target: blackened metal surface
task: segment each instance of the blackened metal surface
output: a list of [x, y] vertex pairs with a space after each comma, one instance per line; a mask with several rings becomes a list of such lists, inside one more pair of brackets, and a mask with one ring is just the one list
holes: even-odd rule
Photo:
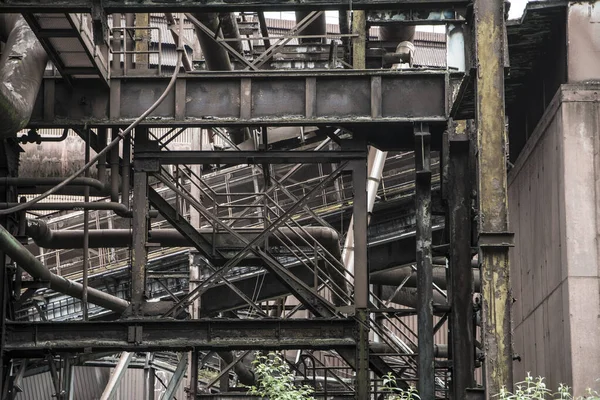
[[[417, 121], [437, 122], [446, 121], [447, 75], [444, 71], [351, 71], [311, 71], [276, 73], [266, 72], [237, 74], [231, 73], [211, 73], [182, 75], [180, 86], [186, 93], [184, 106], [175, 110], [176, 95], [172, 91], [164, 101], [141, 125], [148, 126], [188, 126], [273, 125], [291, 125], [389, 123], [409, 123]], [[30, 126], [49, 127], [81, 125], [96, 126], [122, 126], [138, 117], [160, 96], [167, 84], [167, 77], [149, 77], [123, 78], [112, 76], [110, 92], [99, 82], [90, 80], [80, 81], [71, 88], [62, 82], [51, 79], [45, 80], [44, 87], [54, 82], [54, 95], [46, 106], [37, 102]], [[310, 88], [317, 87], [315, 106], [307, 110], [306, 103]], [[393, 89], [371, 92], [372, 80], [382, 79], [385, 86]], [[372, 117], [372, 104], [382, 104], [382, 115]]]
[[356, 342], [356, 321], [347, 319], [231, 320], [204, 320], [170, 321], [145, 319], [109, 322], [19, 323], [7, 323], [7, 337], [5, 349], [11, 351], [13, 355], [35, 353], [39, 354], [50, 349], [54, 351], [82, 351], [87, 348], [93, 351], [118, 350], [149, 351], [158, 350], [182, 351], [194, 348], [206, 350], [221, 349], [279, 349], [324, 348], [354, 346]]
[[433, 300], [432, 243], [431, 187], [431, 169], [430, 136], [427, 126], [417, 126], [415, 130], [415, 154], [416, 190], [415, 198], [416, 220], [416, 248], [417, 282], [418, 353], [418, 385], [419, 395], [424, 399], [434, 399], [435, 393], [434, 348], [433, 339]]
[[161, 164], [166, 165], [186, 164], [190, 165], [205, 164], [260, 164], [264, 163], [279, 164], [318, 163], [330, 163], [361, 159], [365, 159], [367, 152], [355, 151], [226, 151], [167, 151], [145, 152], [136, 153], [136, 160], [141, 161], [146, 161], [158, 160]]
[[457, 127], [454, 123], [449, 127], [448, 204], [449, 232], [450, 232], [449, 277], [450, 284], [448, 294], [451, 307], [450, 322], [450, 344], [452, 351], [452, 387], [454, 399], [461, 399], [466, 397], [466, 389], [474, 386], [475, 354], [475, 346], [473, 326], [473, 306], [472, 301], [474, 288], [473, 281], [473, 269], [471, 265], [471, 197], [472, 185], [469, 172], [471, 167], [475, 167], [470, 162], [469, 150], [470, 140], [466, 121], [460, 121]]
[[[351, 6], [344, 0], [310, 0], [299, 2], [295, 0], [266, 1], [262, 0], [240, 0], [236, 1], [218, 0], [200, 1], [194, 0], [181, 0], [176, 2], [172, 1], [141, 0], [134, 2], [119, 0], [104, 0], [102, 4], [106, 13], [123, 12], [186, 12], [229, 11], [267, 10], [275, 11], [321, 9], [388, 9], [429, 7], [448, 7], [452, 5], [464, 6], [467, 2], [456, 0], [410, 0], [399, 2], [392, 0], [354, 0]], [[5, 0], [0, 5], [0, 9], [4, 12], [79, 12], [90, 13], [94, 0], [60, 0], [49, 2], [42, 0]]]
[[432, 81], [427, 82], [413, 77], [408, 77], [401, 82], [384, 76], [382, 79], [382, 113], [383, 117], [409, 116], [428, 115], [434, 115], [444, 108], [447, 100], [445, 96], [441, 95], [441, 90], [440, 83]]

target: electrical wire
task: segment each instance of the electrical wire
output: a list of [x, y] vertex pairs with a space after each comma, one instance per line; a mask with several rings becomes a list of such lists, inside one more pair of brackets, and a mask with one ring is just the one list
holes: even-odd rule
[[118, 136], [114, 139], [102, 150], [86, 164], [76, 172], [57, 185], [35, 198], [26, 202], [10, 208], [0, 210], [0, 215], [5, 215], [14, 213], [25, 210], [58, 191], [67, 185], [97, 162], [99, 158], [106, 154], [131, 132], [139, 124], [162, 103], [174, 86], [178, 75], [182, 60], [182, 51], [178, 50], [178, 56], [174, 72], [165, 90], [157, 100], [139, 117], [123, 131], [119, 131]]

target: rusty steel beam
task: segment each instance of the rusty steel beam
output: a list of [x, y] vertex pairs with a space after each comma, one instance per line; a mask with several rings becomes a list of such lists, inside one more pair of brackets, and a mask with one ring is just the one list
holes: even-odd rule
[[432, 225], [431, 202], [431, 168], [430, 135], [428, 126], [419, 124], [415, 129], [415, 170], [416, 192], [415, 197], [416, 219], [416, 253], [417, 275], [417, 299], [418, 345], [418, 389], [422, 399], [434, 399], [435, 389], [433, 328], [433, 281], [432, 258]]
[[471, 197], [472, 183], [470, 177], [470, 139], [466, 121], [459, 121], [449, 126], [448, 175], [448, 212], [450, 240], [449, 263], [448, 298], [451, 306], [450, 319], [450, 336], [452, 367], [452, 391], [454, 399], [465, 399], [467, 388], [473, 388], [475, 384], [474, 378], [475, 360], [475, 342], [473, 324], [473, 304], [474, 280], [473, 269], [471, 265]]
[[[134, 163], [133, 203], [136, 205], [133, 208], [132, 234], [133, 234], [132, 242], [131, 265], [131, 277], [132, 283], [131, 296], [132, 314], [137, 317], [142, 316], [143, 305], [145, 301], [146, 279], [146, 267], [148, 260], [148, 251], [147, 247], [148, 239], [148, 228], [149, 210], [148, 193], [149, 189], [148, 182], [148, 173], [144, 169], [140, 168]], [[148, 130], [143, 128], [136, 129], [135, 142], [136, 146], [142, 146], [148, 139]]]
[[249, 320], [231, 319], [176, 320], [152, 319], [111, 321], [65, 322], [34, 323], [30, 322], [7, 322], [5, 349], [13, 356], [28, 355], [32, 356], [41, 355], [48, 351], [72, 352], [122, 350], [139, 352], [148, 351], [187, 351], [193, 349], [208, 350], [295, 349], [305, 348], [309, 349], [352, 348], [356, 345], [357, 322], [352, 319], [322, 319], [314, 318], [309, 320], [297, 319], [259, 319]]
[[503, 0], [474, 0], [475, 28], [475, 50], [477, 70], [476, 77], [476, 115], [478, 147], [479, 237], [482, 289], [482, 308], [484, 363], [484, 382], [487, 400], [496, 397], [503, 386], [512, 388], [512, 358], [511, 305], [508, 251], [514, 236], [508, 232], [508, 221], [506, 151], [506, 129], [504, 91], [504, 80], [505, 8]]
[[[216, 72], [181, 75], [176, 88], [154, 112], [139, 125], [144, 126], [222, 126], [251, 125], [260, 126], [356, 124], [380, 123], [395, 124], [419, 122], [445, 123], [447, 119], [448, 85], [449, 75], [443, 71], [338, 70], [334, 71], [243, 72]], [[45, 79], [43, 85], [55, 85], [51, 97], [46, 96], [46, 104], [37, 101], [29, 127], [111, 126], [116, 127], [126, 125], [144, 112], [164, 90], [169, 81], [168, 77], [146, 76], [127, 77], [111, 76], [111, 88], [106, 88], [97, 80], [80, 80], [72, 88], [60, 80]]]
[[98, 4], [103, 8], [106, 13], [125, 12], [133, 13], [138, 12], [203, 12], [234, 11], [252, 11], [257, 10], [276, 11], [310, 10], [317, 9], [321, 10], [358, 9], [400, 9], [440, 7], [445, 8], [453, 6], [465, 5], [469, 2], [462, 0], [405, 0], [401, 2], [393, 0], [353, 0], [351, 4], [345, 0], [305, 0], [301, 2], [294, 0], [267, 1], [263, 0], [239, 0], [235, 1], [221, 0], [208, 0], [204, 1], [192, 0], [165, 0], [161, 1], [153, 0], [138, 0], [134, 1], [118, 0], [104, 0], [98, 3], [94, 0], [56, 0], [51, 2], [44, 0], [2, 0], [0, 4], [0, 12], [41, 12], [45, 13], [72, 12], [91, 13], [94, 4]]

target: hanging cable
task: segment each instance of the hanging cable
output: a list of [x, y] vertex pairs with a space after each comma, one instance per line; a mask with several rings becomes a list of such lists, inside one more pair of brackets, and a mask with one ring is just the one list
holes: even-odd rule
[[178, 47], [178, 56], [174, 72], [165, 90], [157, 100], [139, 117], [123, 131], [119, 131], [118, 136], [114, 139], [102, 150], [86, 164], [76, 172], [57, 185], [35, 198], [24, 203], [6, 209], [0, 210], [0, 215], [5, 215], [14, 213], [25, 210], [44, 199], [62, 189], [97, 162], [99, 158], [105, 155], [133, 130], [140, 123], [162, 103], [174, 86], [178, 75], [182, 60], [182, 51]]

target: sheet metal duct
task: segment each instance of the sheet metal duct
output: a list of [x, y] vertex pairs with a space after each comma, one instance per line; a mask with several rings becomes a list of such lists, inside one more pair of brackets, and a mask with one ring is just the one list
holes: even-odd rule
[[47, 54], [28, 25], [24, 18], [17, 14], [0, 14], [0, 40], [6, 43], [0, 59], [0, 138], [13, 136], [20, 130], [26, 126], [29, 121], [42, 80], [44, 70], [47, 63]]

